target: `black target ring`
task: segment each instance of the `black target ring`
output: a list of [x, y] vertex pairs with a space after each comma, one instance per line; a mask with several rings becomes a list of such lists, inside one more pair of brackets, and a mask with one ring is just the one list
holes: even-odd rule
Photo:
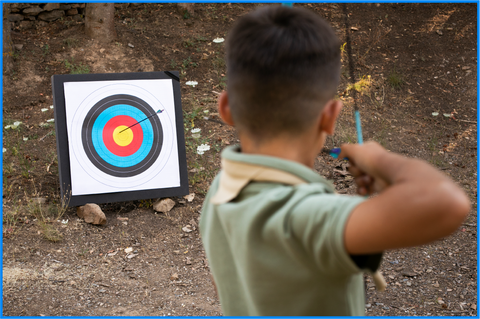
[[151, 139], [149, 144], [138, 151], [146, 154], [139, 160], [133, 160], [131, 165], [117, 165], [109, 159], [106, 160], [104, 148], [98, 148], [98, 141], [103, 139], [100, 135], [103, 133], [98, 128], [98, 122], [95, 124], [99, 117], [121, 115], [121, 106], [128, 106], [137, 110], [136, 120], [140, 121], [156, 113], [148, 103], [137, 97], [125, 94], [116, 94], [102, 99], [95, 104], [88, 112], [83, 122], [82, 129], [82, 140], [83, 148], [88, 158], [94, 166], [103, 172], [112, 176], [119, 177], [130, 177], [138, 175], [144, 172], [152, 166], [157, 160], [162, 149], [163, 141], [163, 128], [158, 116], [152, 116], [137, 126], [141, 125], [143, 132], [143, 136], [147, 136]]

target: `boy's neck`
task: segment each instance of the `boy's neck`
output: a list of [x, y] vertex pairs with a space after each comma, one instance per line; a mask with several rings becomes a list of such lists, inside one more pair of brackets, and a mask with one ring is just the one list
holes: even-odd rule
[[316, 139], [312, 136], [307, 136], [303, 135], [296, 138], [281, 137], [274, 139], [270, 139], [266, 142], [262, 143], [258, 143], [253, 139], [239, 132], [239, 136], [241, 143], [241, 147], [242, 153], [264, 155], [276, 157], [300, 163], [313, 169], [316, 156], [321, 149], [324, 143], [324, 138]]

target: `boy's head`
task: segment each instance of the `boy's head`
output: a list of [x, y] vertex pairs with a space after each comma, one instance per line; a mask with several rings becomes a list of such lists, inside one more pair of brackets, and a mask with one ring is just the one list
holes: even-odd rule
[[319, 16], [305, 9], [279, 6], [265, 6], [240, 18], [229, 33], [226, 44], [228, 85], [228, 99], [231, 115], [236, 127], [242, 132], [256, 138], [259, 142], [283, 134], [295, 135], [302, 132], [316, 121], [324, 105], [335, 96], [340, 76], [340, 43], [331, 27]]

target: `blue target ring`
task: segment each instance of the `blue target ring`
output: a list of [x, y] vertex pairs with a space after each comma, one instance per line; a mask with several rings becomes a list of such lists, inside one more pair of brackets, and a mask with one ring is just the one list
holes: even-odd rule
[[[156, 113], [144, 100], [131, 95], [121, 94], [117, 94], [105, 98], [96, 103], [87, 114], [82, 125], [82, 141], [85, 152], [90, 161], [99, 169], [103, 172], [116, 177], [131, 177], [142, 173], [152, 166], [156, 161], [161, 151], [163, 142], [163, 131], [161, 123], [158, 116], [148, 117]], [[130, 118], [136, 122], [140, 122], [134, 130], [141, 130], [143, 133], [133, 137], [143, 139], [134, 143], [141, 143], [140, 147], [135, 153], [128, 156], [120, 156], [111, 152], [105, 144], [103, 133], [108, 122], [115, 117], [122, 118]]]
[[139, 122], [146, 118], [144, 113], [130, 105], [118, 104], [110, 107], [104, 111], [99, 115], [94, 123], [92, 130], [92, 142], [95, 149], [99, 156], [108, 163], [114, 166], [123, 167], [127, 167], [135, 165], [139, 163], [147, 157], [149, 152], [153, 145], [153, 129], [152, 124], [148, 121], [144, 121], [139, 124], [144, 133], [144, 137], [139, 150], [135, 153], [129, 156], [119, 156], [111, 152], [106, 146], [102, 135], [103, 129], [109, 120], [118, 115], [126, 115], [132, 117], [135, 121]]

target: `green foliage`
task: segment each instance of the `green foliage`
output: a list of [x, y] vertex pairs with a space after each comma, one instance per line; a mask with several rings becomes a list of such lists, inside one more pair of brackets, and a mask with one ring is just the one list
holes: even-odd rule
[[192, 47], [196, 44], [190, 39], [186, 39], [188, 40], [184, 40], [182, 43], [182, 45], [186, 48]]
[[224, 90], [226, 90], [227, 86], [227, 77], [225, 76], [221, 78], [220, 81], [219, 86]]
[[37, 223], [44, 238], [45, 239], [52, 242], [57, 242], [62, 240], [62, 236], [55, 226], [55, 223], [62, 218], [68, 207], [68, 201], [64, 198], [59, 203], [53, 202], [47, 205], [37, 202], [31, 200], [28, 205], [27, 209], [30, 215], [37, 219]]
[[44, 57], [49, 53], [49, 45], [47, 44], [45, 44], [42, 49], [42, 53]]
[[63, 43], [69, 48], [76, 47], [78, 43], [78, 39], [74, 38], [67, 38], [63, 40]]
[[400, 89], [403, 86], [404, 82], [403, 78], [401, 74], [397, 72], [396, 68], [394, 66], [394, 68], [388, 77], [388, 82], [392, 88], [396, 89]]
[[197, 108], [193, 107], [195, 108], [190, 112], [186, 112], [185, 109], [183, 113], [184, 125], [185, 131], [188, 132], [191, 128], [195, 127], [194, 120], [201, 117], [202, 108], [198, 107]]
[[90, 70], [88, 66], [81, 63], [77, 64], [75, 64], [73, 58], [72, 61], [64, 60], [65, 67], [70, 71], [70, 74], [86, 74], [90, 73]]
[[212, 63], [214, 68], [217, 72], [223, 72], [225, 69], [226, 65], [225, 60], [220, 56], [218, 56], [214, 58]]
[[189, 55], [189, 57], [183, 60], [182, 63], [182, 67], [181, 65], [182, 70], [186, 70], [189, 66], [196, 67], [199, 65], [197, 63], [192, 61], [191, 57]]

